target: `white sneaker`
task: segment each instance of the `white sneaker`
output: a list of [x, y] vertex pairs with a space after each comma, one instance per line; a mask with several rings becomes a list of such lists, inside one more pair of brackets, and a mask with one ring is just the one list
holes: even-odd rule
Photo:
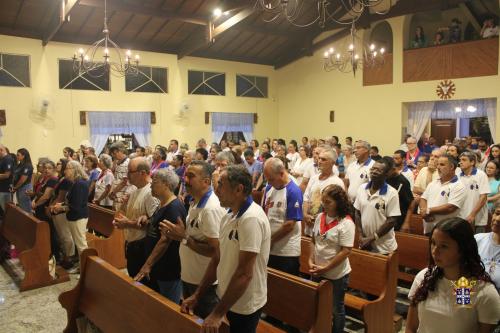
[[52, 256], [48, 262], [49, 273], [53, 279], [54, 278], [56, 277], [56, 261], [54, 256]]

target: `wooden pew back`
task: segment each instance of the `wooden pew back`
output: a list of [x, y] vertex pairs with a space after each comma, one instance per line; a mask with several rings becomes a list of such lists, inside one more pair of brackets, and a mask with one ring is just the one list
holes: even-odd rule
[[332, 317], [332, 284], [328, 281], [323, 281], [317, 283], [298, 277], [276, 270], [268, 268], [268, 301], [263, 311], [267, 314], [305, 332], [328, 332], [331, 330]]
[[412, 214], [410, 218], [410, 224], [409, 229], [410, 227], [410, 233], [418, 235], [423, 235], [423, 220], [421, 216], [417, 214]]
[[387, 265], [387, 256], [372, 253], [356, 249], [353, 249], [349, 258], [352, 271], [349, 276], [349, 287], [358, 290], [363, 291], [370, 294], [380, 296], [386, 291], [388, 281], [387, 280], [388, 276]]
[[[56, 269], [56, 273], [55, 277], [50, 276], [48, 261], [51, 253], [50, 234], [49, 223], [39, 220], [32, 215], [28, 214], [18, 207], [11, 203], [7, 203], [6, 210], [3, 221], [0, 225], [0, 234], [14, 245], [19, 252], [19, 259], [24, 271], [24, 277], [19, 281], [19, 287], [20, 291], [24, 291], [68, 281], [69, 277], [66, 272], [61, 269]], [[5, 263], [4, 267], [8, 273], [16, 279], [16, 274], [13, 268]]]
[[[50, 245], [50, 236], [49, 227], [47, 223], [39, 220], [32, 215], [28, 214], [18, 207], [11, 203], [8, 203], [6, 207], [3, 223], [0, 224], [2, 233], [4, 237], [14, 244], [19, 251], [22, 251], [33, 248], [37, 239], [37, 235], [41, 238], [47, 238]], [[50, 247], [49, 250], [46, 254], [48, 259], [50, 251]]]
[[[84, 315], [101, 330], [108, 333], [129, 332], [147, 333], [164, 332], [199, 333], [201, 328], [202, 320], [197, 317], [180, 313], [180, 307], [148, 288], [125, 275], [108, 263], [98, 257], [95, 249], [86, 249], [81, 256], [81, 274], [79, 282], [75, 288], [60, 295], [59, 300], [62, 306], [67, 310], [68, 324], [64, 332], [77, 332], [76, 318]], [[229, 332], [227, 324], [223, 323], [219, 332], [225, 333]]]
[[88, 246], [94, 248], [98, 251], [100, 257], [119, 269], [126, 267], [125, 251], [124, 250], [125, 242], [123, 230], [117, 229], [113, 226], [113, 221], [115, 212], [111, 210], [92, 204], [89, 204], [89, 217], [87, 227], [107, 237], [108, 238], [102, 238], [90, 233], [87, 233], [87, 238]]
[[115, 229], [112, 223], [114, 218], [114, 211], [99, 206], [94, 204], [89, 204], [89, 216], [88, 221], [87, 228], [92, 229], [109, 238], [115, 230]]
[[[403, 268], [409, 268], [417, 270], [421, 270], [427, 267], [429, 262], [429, 238], [425, 236], [399, 232], [395, 232], [396, 240], [398, 244], [399, 266]], [[402, 281], [411, 283], [416, 275], [399, 270], [398, 275], [398, 279]]]

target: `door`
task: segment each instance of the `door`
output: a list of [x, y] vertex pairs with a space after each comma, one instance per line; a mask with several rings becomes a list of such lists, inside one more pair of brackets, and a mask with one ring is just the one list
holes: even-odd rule
[[456, 135], [456, 119], [431, 119], [431, 134], [436, 140], [438, 146], [444, 145], [446, 140], [450, 140], [452, 142]]

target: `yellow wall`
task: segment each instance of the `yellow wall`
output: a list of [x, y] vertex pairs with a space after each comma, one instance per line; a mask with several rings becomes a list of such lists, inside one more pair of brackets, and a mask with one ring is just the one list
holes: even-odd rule
[[[277, 79], [279, 102], [279, 135], [287, 139], [298, 138], [305, 135], [311, 137], [323, 137], [334, 135], [341, 137], [351, 136], [356, 139], [365, 139], [378, 146], [384, 154], [391, 153], [400, 143], [402, 126], [406, 126], [402, 103], [407, 102], [430, 101], [438, 99], [435, 92], [438, 81], [402, 83], [403, 37], [403, 26], [408, 24], [403, 16], [388, 20], [394, 33], [394, 57], [393, 84], [362, 87], [362, 72], [357, 73], [355, 78], [350, 74], [323, 71], [322, 55], [325, 50], [320, 50], [310, 57], [304, 58], [278, 71]], [[454, 79], [457, 88], [453, 99], [494, 98], [500, 99], [500, 76], [495, 76], [460, 79]], [[335, 123], [329, 123], [329, 110], [335, 110]], [[500, 119], [496, 126], [496, 141], [500, 140]]]
[[[59, 90], [58, 83], [57, 59], [71, 56], [79, 46], [53, 42], [43, 49], [39, 40], [0, 36], [0, 52], [31, 55], [32, 88], [16, 88], [0, 87], [0, 109], [7, 109], [7, 126], [2, 127], [3, 135], [0, 141], [12, 149], [23, 146], [28, 148], [34, 157], [45, 155], [55, 158], [59, 156], [63, 146], [76, 147], [81, 140], [88, 138], [88, 126], [79, 125], [79, 111], [156, 111], [157, 124], [152, 126], [152, 144], [167, 144], [169, 139], [175, 138], [193, 145], [201, 136], [211, 141], [211, 126], [204, 124], [204, 112], [241, 112], [258, 113], [259, 119], [255, 127], [255, 137], [262, 140], [266, 136], [300, 139], [304, 135], [317, 138], [336, 135], [342, 138], [352, 136], [356, 139], [365, 139], [378, 146], [382, 153], [390, 153], [398, 146], [401, 138], [402, 127], [406, 126], [407, 117], [402, 103], [437, 100], [435, 91], [438, 81], [402, 83], [403, 27], [409, 28], [409, 18], [399, 17], [388, 20], [394, 33], [394, 84], [362, 87], [362, 71], [356, 75], [322, 71], [322, 49], [311, 57], [306, 57], [275, 72], [273, 67], [189, 57], [178, 61], [175, 55], [141, 52], [142, 64], [169, 67], [169, 94], [137, 93], [125, 93], [124, 88], [124, 79], [112, 77], [111, 92], [101, 92], [70, 90]], [[187, 69], [222, 71], [226, 73], [226, 97], [187, 95]], [[500, 99], [500, 76], [459, 79], [454, 79], [457, 89], [454, 99], [495, 98]], [[235, 97], [235, 73], [269, 76], [269, 98], [265, 99]], [[45, 97], [50, 101], [48, 116], [54, 120], [52, 126], [33, 122], [29, 116], [30, 109], [37, 108]], [[182, 119], [177, 116], [180, 108], [185, 102], [191, 107], [188, 115]], [[329, 110], [335, 110], [335, 123], [329, 123]], [[497, 123], [497, 142], [500, 138], [500, 119]]]
[[[152, 144], [161, 144], [166, 145], [171, 138], [176, 138], [193, 146], [200, 137], [211, 141], [211, 125], [204, 125], [204, 112], [231, 112], [258, 113], [258, 122], [255, 126], [254, 134], [258, 139], [276, 133], [277, 111], [277, 87], [273, 67], [233, 62], [187, 57], [178, 61], [176, 55], [145, 52], [140, 52], [142, 65], [168, 67], [169, 94], [125, 92], [124, 78], [111, 77], [111, 92], [103, 92], [59, 89], [57, 59], [71, 57], [79, 45], [51, 42], [44, 49], [39, 40], [12, 37], [0, 35], [0, 52], [7, 53], [30, 55], [32, 88], [0, 87], [0, 109], [6, 109], [7, 125], [2, 127], [3, 136], [0, 141], [12, 150], [24, 147], [29, 149], [33, 157], [47, 156], [56, 158], [62, 155], [62, 148], [66, 146], [77, 147], [80, 142], [89, 137], [89, 126], [81, 126], [79, 120], [79, 111], [156, 111], [157, 124], [152, 126]], [[226, 72], [226, 96], [211, 96], [187, 95], [187, 73], [188, 69]], [[241, 97], [236, 97], [235, 77], [237, 73], [269, 77], [269, 98], [265, 99]], [[33, 122], [29, 115], [31, 109], [40, 109], [42, 99], [49, 99], [48, 118], [53, 119], [42, 123]], [[184, 103], [189, 104], [189, 111], [183, 119], [178, 117], [179, 110]]]

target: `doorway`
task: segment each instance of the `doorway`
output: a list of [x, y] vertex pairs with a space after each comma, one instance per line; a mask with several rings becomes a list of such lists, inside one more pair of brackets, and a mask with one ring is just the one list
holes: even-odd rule
[[446, 140], [452, 142], [456, 135], [456, 119], [431, 119], [431, 131], [432, 135], [436, 140], [436, 145], [440, 146], [445, 144]]

